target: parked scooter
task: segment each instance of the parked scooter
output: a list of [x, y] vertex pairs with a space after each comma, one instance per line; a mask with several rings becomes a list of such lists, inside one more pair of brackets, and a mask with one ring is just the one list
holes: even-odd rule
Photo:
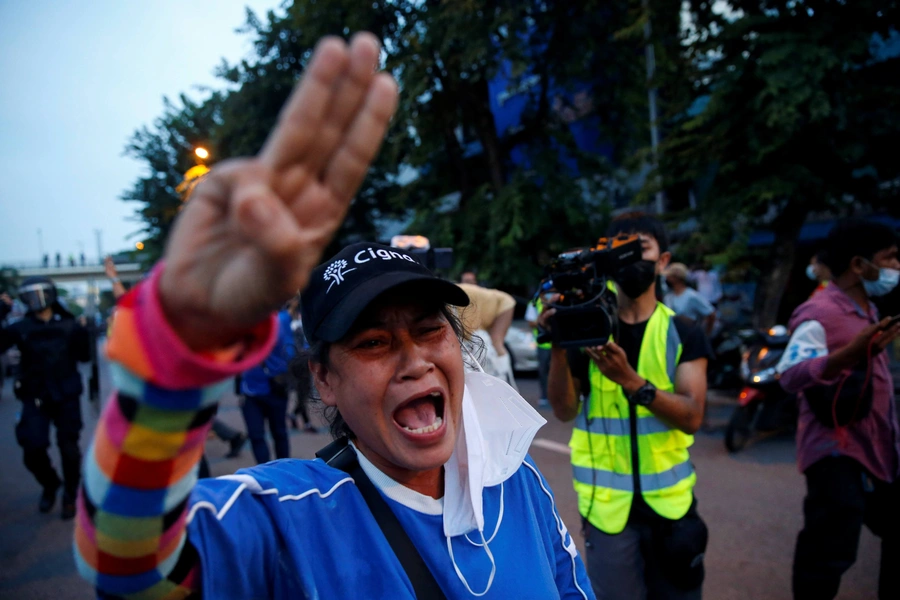
[[726, 390], [736, 390], [743, 387], [744, 379], [741, 374], [741, 366], [744, 353], [748, 344], [757, 337], [757, 332], [752, 329], [738, 329], [722, 328], [711, 340], [715, 355], [709, 361], [707, 372], [707, 380], [709, 389]]
[[743, 352], [740, 370], [745, 384], [738, 397], [738, 403], [726, 429], [725, 438], [725, 445], [729, 452], [737, 452], [744, 448], [756, 431], [791, 431], [796, 427], [797, 411], [796, 397], [784, 391], [779, 384], [776, 367], [789, 342], [790, 334], [786, 327], [777, 325], [766, 331], [758, 332], [753, 340], [748, 343]]

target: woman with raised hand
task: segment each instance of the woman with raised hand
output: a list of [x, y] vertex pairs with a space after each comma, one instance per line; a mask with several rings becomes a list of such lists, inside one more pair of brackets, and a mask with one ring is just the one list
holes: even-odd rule
[[[511, 388], [480, 373], [466, 373], [460, 342], [463, 332], [453, 307], [468, 303], [460, 289], [437, 278], [405, 253], [373, 243], [350, 246], [315, 269], [377, 150], [397, 104], [397, 88], [389, 76], [374, 73], [380, 46], [371, 34], [357, 34], [348, 45], [334, 38], [321, 41], [259, 157], [218, 164], [198, 187], [175, 227], [164, 258], [147, 279], [122, 298], [108, 348], [117, 391], [105, 410], [88, 453], [75, 537], [77, 566], [103, 597], [164, 598], [468, 598], [593, 598], [583, 567], [543, 477], [525, 453], [542, 420]], [[219, 392], [229, 385], [228, 378], [259, 362], [271, 348], [276, 330], [273, 313], [299, 289], [304, 289], [301, 311], [311, 350], [308, 364], [339, 439], [320, 460], [281, 460], [198, 483], [195, 472]]]

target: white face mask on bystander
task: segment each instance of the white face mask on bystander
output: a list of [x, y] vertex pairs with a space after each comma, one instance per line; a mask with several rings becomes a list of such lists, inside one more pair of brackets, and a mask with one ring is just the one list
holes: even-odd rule
[[864, 279], [862, 281], [865, 291], [869, 297], [879, 297], [889, 294], [897, 286], [900, 279], [900, 271], [889, 268], [879, 268], [879, 278], [871, 281]]

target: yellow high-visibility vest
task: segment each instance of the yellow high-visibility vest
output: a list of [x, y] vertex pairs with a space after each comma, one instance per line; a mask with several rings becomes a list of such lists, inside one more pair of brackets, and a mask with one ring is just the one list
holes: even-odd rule
[[[535, 307], [539, 316], [543, 311], [543, 306], [542, 302], [539, 297], [535, 302]], [[538, 343], [537, 346], [540, 349], [552, 349], [552, 343], [548, 342], [543, 343]], [[535, 340], [537, 340], [539, 333], [539, 331], [536, 327], [532, 329]]]
[[[589, 369], [591, 390], [587, 405], [580, 408], [570, 442], [574, 475], [574, 485], [579, 501], [579, 512], [595, 527], [609, 534], [621, 533], [627, 523], [633, 499], [634, 485], [629, 414], [629, 403], [621, 387], [605, 377], [591, 360]], [[693, 437], [667, 425], [644, 406], [636, 406], [637, 424], [638, 470], [641, 492], [644, 500], [657, 514], [670, 519], [679, 519], [686, 514], [692, 502], [696, 476], [687, 450], [693, 443]], [[675, 372], [682, 350], [682, 345], [673, 320], [675, 313], [659, 302], [647, 325], [640, 349], [637, 373], [661, 390], [671, 393], [674, 389]]]

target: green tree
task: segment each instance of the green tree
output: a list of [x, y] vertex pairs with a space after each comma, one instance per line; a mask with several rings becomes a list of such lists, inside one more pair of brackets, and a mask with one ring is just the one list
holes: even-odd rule
[[[638, 0], [569, 2], [561, 0], [527, 3], [493, 0], [378, 0], [363, 4], [349, 0], [296, 0], [261, 18], [248, 11], [244, 32], [254, 40], [255, 55], [235, 65], [223, 64], [218, 72], [229, 88], [198, 103], [182, 97], [179, 107], [169, 103], [163, 117], [135, 134], [127, 152], [146, 161], [151, 170], [125, 197], [143, 204], [138, 216], [145, 224], [146, 256], [156, 258], [181, 204], [175, 189], [192, 161], [191, 149], [198, 141], [209, 145], [215, 160], [254, 153], [261, 147], [316, 41], [324, 35], [347, 36], [360, 29], [371, 30], [384, 41], [384, 64], [401, 86], [401, 103], [383, 149], [352, 206], [335, 244], [378, 237], [409, 222], [409, 232], [429, 235], [437, 245], [456, 248], [457, 268], [476, 267], [498, 285], [523, 291], [532, 289], [549, 257], [572, 246], [591, 243], [605, 227], [612, 195], [623, 188], [614, 184], [612, 165], [596, 154], [579, 151], [572, 134], [572, 121], [590, 120], [598, 138], [610, 142], [614, 164], [623, 165], [648, 138], [642, 35], [625, 32], [644, 16]], [[502, 93], [526, 99], [521, 122], [513, 130], [499, 131], [491, 102]], [[660, 26], [658, 38], [677, 35], [675, 31]], [[506, 76], [506, 90], [496, 89], [500, 71]]]
[[[611, 141], [616, 160], [628, 155], [635, 126], [635, 107], [643, 107], [644, 75], [634, 59], [639, 47], [629, 38], [618, 39], [615, 34], [634, 19], [629, 2], [556, 2], [522, 3], [477, 1], [412, 3], [390, 46], [388, 63], [400, 81], [403, 92], [396, 122], [395, 156], [418, 171], [418, 178], [401, 189], [402, 201], [416, 211], [411, 228], [457, 250], [457, 269], [476, 267], [496, 285], [530, 292], [550, 256], [572, 246], [590, 243], [603, 231], [609, 212], [611, 166], [595, 154], [578, 151], [569, 125], [575, 120], [591, 120], [597, 138]], [[526, 100], [521, 122], [512, 130], [499, 131], [491, 108], [492, 97], [518, 95]], [[498, 72], [506, 76], [506, 90], [496, 88]]]
[[152, 128], [145, 126], [135, 132], [126, 147], [125, 154], [146, 163], [147, 173], [140, 177], [131, 188], [121, 195], [121, 200], [142, 204], [136, 211], [135, 219], [143, 224], [140, 233], [145, 247], [139, 256], [144, 262], [151, 263], [161, 256], [165, 241], [182, 204], [181, 194], [177, 191], [186, 171], [196, 164], [194, 148], [198, 146], [208, 146], [212, 131], [220, 120], [222, 97], [221, 93], [212, 93], [203, 101], [194, 101], [184, 95], [179, 96], [180, 106], [164, 98], [164, 114], [154, 122]]
[[669, 134], [662, 145], [661, 171], [667, 186], [694, 184], [700, 192], [700, 214], [705, 232], [734, 231], [735, 222], [747, 228], [764, 227], [774, 232], [775, 241], [764, 257], [753, 317], [759, 326], [774, 323], [794, 259], [799, 230], [811, 213], [825, 211], [840, 215], [863, 205], [897, 209], [897, 186], [887, 185], [900, 177], [900, 162], [896, 158], [896, 142], [900, 134], [900, 57], [873, 54], [873, 42], [896, 34], [900, 21], [899, 3], [873, 0], [733, 0], [724, 14], [719, 3], [695, 0], [690, 3], [693, 28], [686, 32], [687, 55], [693, 66], [690, 80], [697, 103], [691, 109], [685, 100], [669, 114]]

